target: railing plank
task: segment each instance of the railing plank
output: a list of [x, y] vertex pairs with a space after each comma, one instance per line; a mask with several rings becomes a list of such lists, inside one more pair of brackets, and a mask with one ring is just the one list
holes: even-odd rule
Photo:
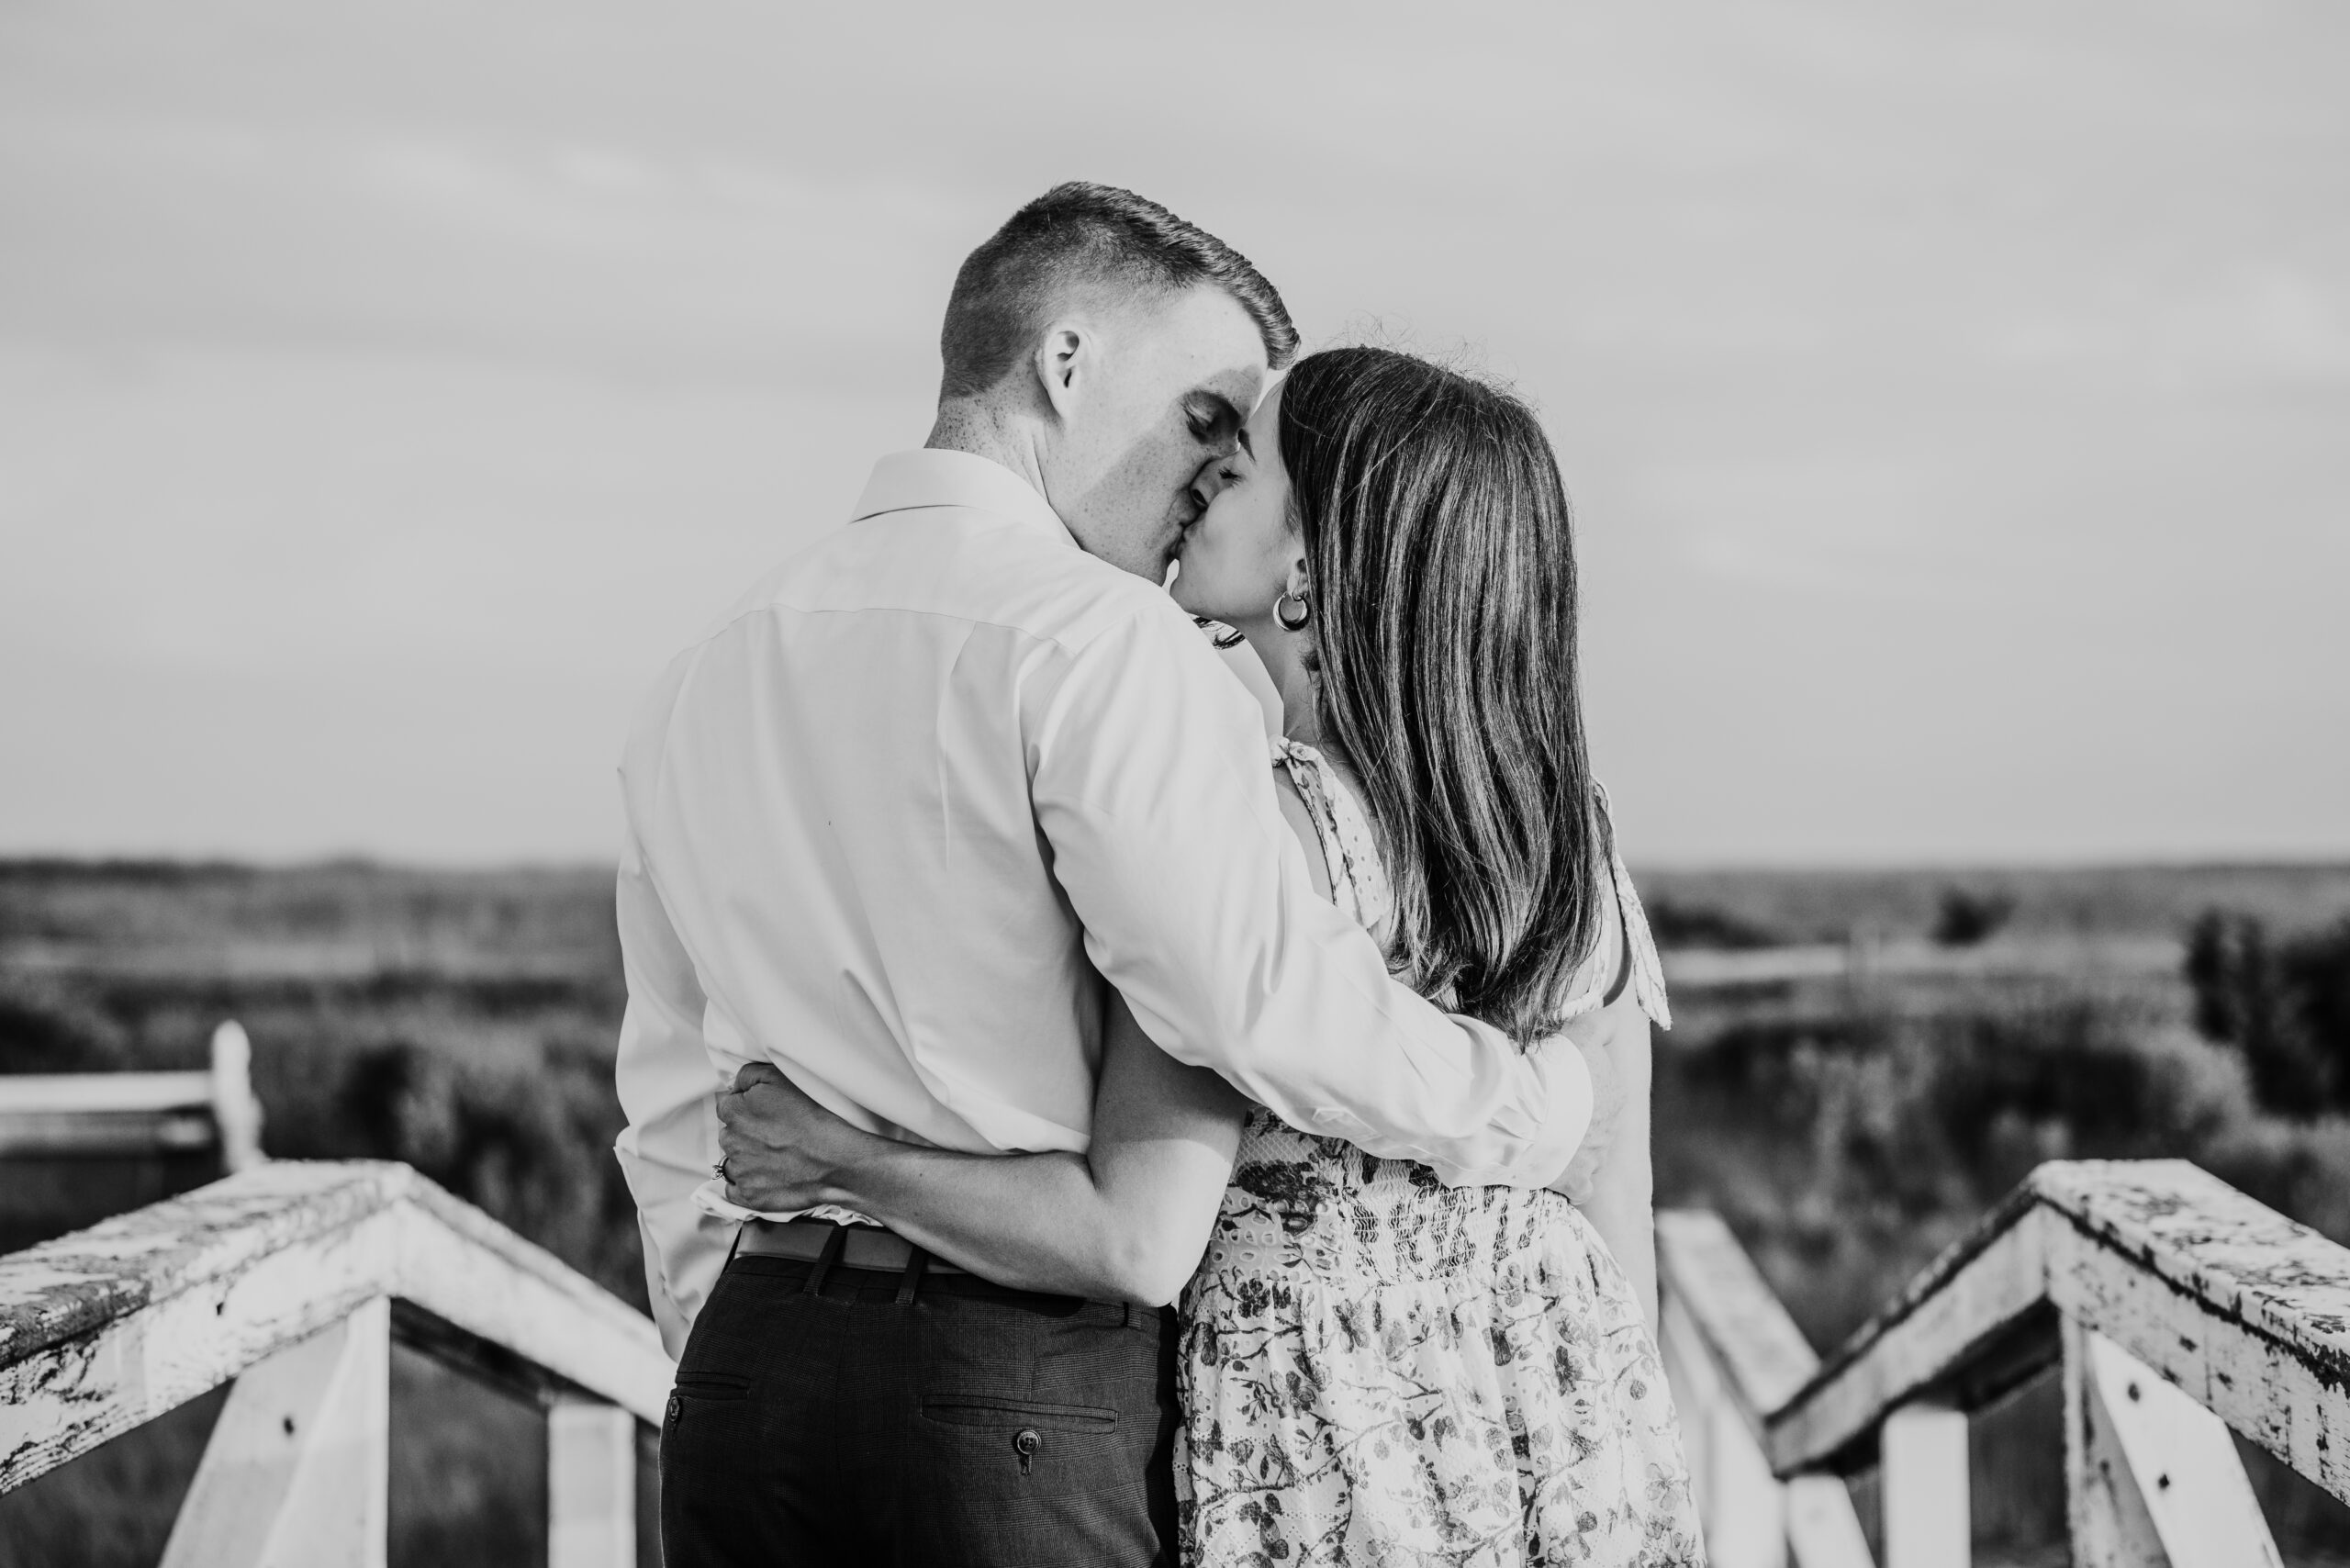
[[1708, 1211], [1667, 1211], [1657, 1215], [1656, 1228], [1661, 1273], [1669, 1277], [1722, 1370], [1730, 1396], [1755, 1419], [1781, 1406], [1816, 1372], [1819, 1360], [1723, 1220]]
[[2170, 1568], [2159, 1537], [2115, 1430], [2098, 1378], [2086, 1349], [2092, 1332], [2067, 1319], [2062, 1327], [2067, 1514], [2073, 1568]]
[[1803, 1385], [1818, 1363], [1808, 1344], [1721, 1218], [1707, 1211], [1665, 1211], [1657, 1215], [1662, 1339], [1668, 1378], [1673, 1388], [1711, 1560], [1718, 1568], [1870, 1568], [1874, 1564], [1844, 1482], [1837, 1477], [1800, 1478], [1790, 1486], [1774, 1478], [1762, 1442], [1763, 1417]]
[[213, 1099], [213, 1075], [207, 1070], [190, 1071], [0, 1075], [0, 1115], [25, 1116], [208, 1110]]
[[2067, 1320], [2065, 1331], [2068, 1498], [2076, 1562], [2087, 1568], [2281, 1568], [2281, 1560], [2227, 1428], [2220, 1418], [2097, 1332]]
[[1830, 1475], [1796, 1476], [1785, 1483], [1786, 1534], [1793, 1568], [1874, 1568], [1874, 1562], [1844, 1479]]
[[[185, 1219], [191, 1205], [181, 1199], [0, 1260], [0, 1488], [6, 1491], [232, 1378], [273, 1353], [324, 1329], [384, 1291], [397, 1271], [397, 1237], [392, 1212], [363, 1213], [342, 1226], [263, 1249], [258, 1239], [274, 1230], [266, 1214], [254, 1218], [255, 1236], [219, 1235], [208, 1246], [155, 1247], [137, 1221], [169, 1207]], [[23, 1314], [38, 1328], [71, 1324], [73, 1333], [11, 1332], [12, 1301], [29, 1283], [48, 1286]], [[185, 1259], [191, 1276], [176, 1291], [156, 1277]], [[68, 1260], [61, 1244], [108, 1234]], [[116, 1310], [90, 1324], [97, 1304]], [[237, 1254], [234, 1269], [221, 1267], [222, 1254]], [[250, 1175], [288, 1169], [271, 1164]]]
[[554, 1385], [582, 1389], [656, 1423], [673, 1374], [651, 1321], [404, 1166], [378, 1163], [270, 1162], [180, 1197], [0, 1260], [0, 1490], [6, 1490], [209, 1388], [335, 1321], [372, 1296], [391, 1296], [550, 1371]]
[[[1683, 1436], [1684, 1457], [1701, 1524], [1711, 1529], [1713, 1465], [1711, 1415], [1726, 1398], [1719, 1372], [1688, 1309], [1673, 1286], [1669, 1265], [1660, 1267], [1660, 1355]], [[1660, 1242], [1669, 1215], [1660, 1212], [1657, 1221]]]
[[384, 1568], [388, 1515], [388, 1302], [376, 1296], [338, 1324], [264, 1361], [240, 1376], [215, 1428], [163, 1553], [161, 1568]]
[[564, 1398], [548, 1410], [549, 1568], [635, 1568], [636, 1423], [629, 1412], [606, 1403]]
[[1680, 1289], [1670, 1286], [1662, 1293], [1661, 1312], [1664, 1363], [1690, 1466], [1693, 1491], [1713, 1568], [1786, 1568], [1787, 1555], [1782, 1494], [1750, 1422], [1727, 1387], [1718, 1361]]
[[403, 1218], [399, 1295], [450, 1325], [491, 1344], [526, 1354], [531, 1362], [578, 1388], [624, 1408], [647, 1424], [659, 1426], [676, 1374], [651, 1320], [481, 1213], [419, 1177]]
[[199, 1071], [0, 1076], [0, 1159], [149, 1156], [204, 1148], [216, 1143], [214, 1074]]
[[149, 1158], [212, 1148], [217, 1143], [216, 1121], [207, 1111], [148, 1112], [112, 1111], [27, 1114], [0, 1110], [0, 1159]]
[[2086, 973], [2177, 974], [2183, 955], [2179, 942], [2169, 938], [2064, 937], [2043, 933], [2020, 942], [1995, 941], [1977, 946], [1952, 947], [1918, 940], [1888, 942], [1866, 941], [1750, 949], [1668, 948], [1661, 957], [1666, 980], [1674, 990], [1698, 990], [1877, 977], [1912, 979], [1978, 979], [1990, 976], [2075, 977]]
[[1968, 1435], [1965, 1413], [1936, 1402], [1919, 1400], [1894, 1411], [1883, 1421], [1882, 1474], [1886, 1568], [1969, 1568], [1971, 1554]]
[[[2049, 1219], [2027, 1204], [2000, 1210], [2001, 1227], [1986, 1236], [1977, 1233], [1943, 1256], [1893, 1307], [1866, 1325], [1796, 1397], [1768, 1417], [1766, 1445], [1779, 1474], [1825, 1466], [1853, 1469], [1871, 1457], [1872, 1437], [1887, 1412], [1929, 1394], [1947, 1393], [1941, 1385], [2020, 1326], [2030, 1327], [2046, 1296], [2043, 1232]], [[1968, 1408], [2011, 1387], [2057, 1355], [2053, 1320], [2048, 1320], [2043, 1351], [2009, 1350], [2007, 1370], [1959, 1402]]]

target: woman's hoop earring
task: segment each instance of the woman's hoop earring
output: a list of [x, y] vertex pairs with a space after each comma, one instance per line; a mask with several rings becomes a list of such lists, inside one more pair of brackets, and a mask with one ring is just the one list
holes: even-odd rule
[[1275, 619], [1283, 630], [1293, 633], [1301, 631], [1311, 622], [1312, 612], [1306, 594], [1302, 592], [1293, 594], [1285, 591], [1277, 598], [1274, 608]]

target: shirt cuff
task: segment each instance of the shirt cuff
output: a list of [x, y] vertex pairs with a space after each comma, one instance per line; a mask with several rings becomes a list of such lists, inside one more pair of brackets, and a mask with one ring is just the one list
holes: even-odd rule
[[1563, 1034], [1541, 1041], [1527, 1054], [1527, 1069], [1538, 1084], [1543, 1120], [1529, 1132], [1519, 1131], [1526, 1122], [1522, 1114], [1498, 1114], [1481, 1137], [1453, 1143], [1450, 1157], [1381, 1136], [1355, 1112], [1337, 1106], [1316, 1106], [1309, 1113], [1315, 1133], [1345, 1139], [1387, 1158], [1411, 1159], [1430, 1168], [1447, 1186], [1502, 1186], [1531, 1190], [1550, 1186], [1562, 1176], [1591, 1129], [1595, 1088], [1582, 1051]]
[[758, 1211], [733, 1203], [725, 1196], [725, 1183], [714, 1176], [695, 1189], [691, 1195], [693, 1205], [702, 1214], [734, 1224], [756, 1220], [782, 1222], [803, 1217], [832, 1221], [843, 1225], [860, 1225], [879, 1227], [880, 1222], [836, 1205], [822, 1205], [800, 1211]]

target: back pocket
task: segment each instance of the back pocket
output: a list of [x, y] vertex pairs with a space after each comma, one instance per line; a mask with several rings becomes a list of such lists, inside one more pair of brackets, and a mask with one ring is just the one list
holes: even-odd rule
[[1063, 1431], [1106, 1430], [1117, 1425], [1117, 1412], [1109, 1408], [1003, 1399], [984, 1394], [962, 1398], [947, 1395], [923, 1403], [923, 1417], [946, 1425], [968, 1427], [1036, 1427]]
[[746, 1398], [750, 1384], [748, 1379], [726, 1374], [711, 1372], [681, 1372], [677, 1378], [675, 1392], [688, 1398], [717, 1401], [738, 1401]]

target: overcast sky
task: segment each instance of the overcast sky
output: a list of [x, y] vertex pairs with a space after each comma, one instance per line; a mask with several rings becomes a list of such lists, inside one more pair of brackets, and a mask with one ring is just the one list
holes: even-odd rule
[[1594, 745], [1634, 857], [1654, 863], [2080, 860], [2350, 854], [2350, 11], [2326, 4], [1662, 4], [848, 6], [480, 0], [10, 0], [0, 7], [0, 850], [379, 856], [451, 861], [610, 857], [618, 833], [612, 767], [627, 711], [662, 661], [760, 568], [842, 521], [875, 454], [920, 442], [935, 386], [934, 323], [958, 259], [1025, 196], [1073, 175], [1131, 185], [1233, 241], [1281, 286], [1311, 342], [1366, 335], [1472, 356], [1541, 405], [1579, 506]]

